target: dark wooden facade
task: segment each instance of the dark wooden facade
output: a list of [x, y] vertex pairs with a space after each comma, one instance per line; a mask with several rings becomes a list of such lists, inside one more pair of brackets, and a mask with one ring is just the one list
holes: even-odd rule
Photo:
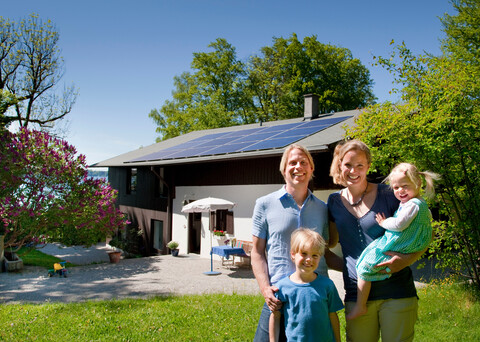
[[[172, 235], [172, 211], [172, 202], [175, 197], [175, 187], [180, 186], [248, 185], [265, 184], [282, 184], [284, 180], [279, 170], [281, 156], [257, 158], [213, 161], [198, 163], [168, 165], [160, 167], [145, 166], [135, 167], [126, 165], [125, 167], [109, 167], [109, 181], [113, 188], [118, 189], [118, 196], [117, 203], [121, 210], [128, 213], [133, 224], [143, 228], [143, 238], [145, 246], [145, 254], [149, 255], [167, 252], [165, 247], [159, 250], [154, 250], [152, 244], [152, 233], [151, 228], [153, 220], [159, 220], [163, 222], [164, 228], [163, 241], [168, 242]], [[315, 165], [314, 179], [311, 185], [312, 190], [332, 189], [334, 187], [329, 176], [329, 172], [332, 156], [331, 152], [313, 154]], [[132, 191], [130, 181], [132, 168], [136, 169], [136, 184]]]

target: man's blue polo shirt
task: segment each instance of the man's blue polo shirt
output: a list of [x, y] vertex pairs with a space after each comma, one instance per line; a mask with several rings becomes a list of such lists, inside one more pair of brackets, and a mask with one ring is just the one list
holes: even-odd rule
[[[253, 227], [252, 234], [257, 237], [262, 239], [266, 239], [266, 246], [268, 269], [271, 284], [274, 284], [281, 279], [289, 275], [295, 271], [295, 266], [290, 256], [290, 238], [293, 231], [300, 227], [313, 229], [320, 233], [325, 240], [328, 241], [328, 212], [327, 205], [312, 194], [310, 191], [306, 199], [301, 208], [299, 208], [292, 196], [286, 191], [284, 186], [279, 190], [257, 199], [254, 210], [253, 217]], [[316, 271], [325, 276], [328, 276], [326, 263], [323, 257]]]

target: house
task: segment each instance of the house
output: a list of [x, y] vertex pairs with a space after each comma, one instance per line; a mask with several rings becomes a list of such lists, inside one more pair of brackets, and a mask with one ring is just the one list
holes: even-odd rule
[[[285, 183], [278, 167], [285, 147], [294, 142], [307, 147], [312, 154], [316, 167], [311, 187], [315, 195], [324, 201], [335, 188], [329, 176], [329, 170], [334, 145], [344, 136], [343, 125], [352, 125], [354, 118], [361, 111], [355, 110], [321, 115], [317, 114], [318, 98], [314, 95], [305, 95], [304, 117], [273, 122], [269, 122], [200, 131], [196, 131], [158, 143], [97, 163], [92, 167], [108, 167], [108, 177], [111, 184], [118, 192], [118, 204], [122, 212], [128, 213], [130, 221], [142, 232], [141, 246], [143, 255], [167, 254], [166, 243], [173, 239], [179, 242], [180, 254], [195, 253], [208, 258], [213, 240], [211, 229], [222, 230], [234, 235], [237, 239], [251, 241], [251, 219], [256, 199], [280, 188]], [[237, 204], [231, 211], [222, 210], [211, 213], [195, 213], [185, 214], [181, 212], [182, 205], [205, 197], [219, 197]]]

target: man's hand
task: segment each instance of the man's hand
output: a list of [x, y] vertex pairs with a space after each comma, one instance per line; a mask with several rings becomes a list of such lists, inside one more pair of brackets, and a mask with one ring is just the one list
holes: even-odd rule
[[266, 287], [262, 290], [262, 294], [264, 297], [267, 305], [271, 311], [277, 311], [281, 309], [282, 303], [278, 298], [276, 298], [275, 294], [278, 290], [278, 288], [274, 286], [268, 286], [270, 287]]

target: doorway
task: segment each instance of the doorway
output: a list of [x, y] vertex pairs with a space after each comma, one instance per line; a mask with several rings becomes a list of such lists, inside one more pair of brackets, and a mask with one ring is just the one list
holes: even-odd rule
[[201, 223], [202, 213], [189, 213], [188, 222], [188, 237], [189, 241], [188, 246], [188, 253], [195, 253], [200, 254], [201, 236]]
[[164, 232], [163, 225], [163, 221], [157, 220], [152, 220], [153, 239], [153, 249], [158, 253], [163, 253], [164, 247], [164, 241], [163, 236]]

